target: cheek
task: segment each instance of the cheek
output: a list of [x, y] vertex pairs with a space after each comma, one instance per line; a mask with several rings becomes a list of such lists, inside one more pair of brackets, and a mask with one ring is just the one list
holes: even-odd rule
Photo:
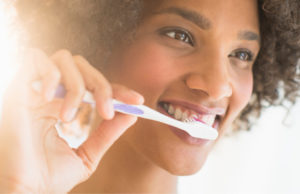
[[232, 101], [230, 107], [232, 116], [231, 116], [233, 121], [246, 106], [250, 100], [252, 94], [253, 84], [253, 78], [252, 73], [248, 73], [247, 75], [243, 76], [240, 77], [240, 78], [236, 83], [234, 87], [234, 92], [232, 97]]
[[252, 94], [253, 86], [253, 77], [252, 73], [247, 74], [249, 75], [243, 77], [243, 79], [240, 79], [239, 84], [237, 86], [237, 96], [238, 96], [240, 100], [239, 101], [239, 105], [240, 103], [243, 109], [248, 103]]
[[175, 79], [176, 74], [173, 70], [174, 64], [174, 59], [166, 49], [156, 44], [147, 43], [147, 44], [139, 43], [141, 44], [136, 44], [125, 52], [122, 56], [119, 62], [119, 72], [125, 80], [122, 80], [122, 83], [127, 83], [130, 87], [139, 91], [143, 90], [143, 88], [147, 88], [148, 91], [154, 91], [152, 90], [163, 89], [174, 77]]

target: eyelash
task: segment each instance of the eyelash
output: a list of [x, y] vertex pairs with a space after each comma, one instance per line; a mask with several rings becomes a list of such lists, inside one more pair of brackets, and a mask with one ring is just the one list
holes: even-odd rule
[[[253, 53], [247, 49], [239, 49], [237, 50], [227, 56], [229, 57], [233, 57], [237, 58], [242, 61], [250, 62], [253, 61]], [[239, 54], [244, 54], [239, 56], [238, 56]]]
[[195, 45], [193, 36], [192, 36], [190, 32], [189, 32], [184, 29], [179, 28], [174, 27], [176, 28], [166, 27], [168, 28], [164, 28], [161, 33], [162, 34], [176, 40], [181, 41], [192, 46], [194, 46]]
[[[178, 27], [167, 27], [161, 30], [161, 34], [169, 37], [170, 38], [180, 41], [181, 41], [190, 45], [193, 46], [195, 45], [195, 42], [192, 34], [186, 30]], [[253, 61], [253, 54], [250, 50], [246, 49], [240, 49], [236, 50], [232, 53], [227, 56], [230, 57], [234, 57], [242, 61], [250, 62]], [[242, 54], [244, 55], [241, 55]], [[241, 56], [238, 56], [239, 55]]]

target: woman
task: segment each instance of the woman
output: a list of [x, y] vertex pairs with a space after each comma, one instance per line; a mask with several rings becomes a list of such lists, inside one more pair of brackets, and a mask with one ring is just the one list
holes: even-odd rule
[[[47, 1], [29, 0], [16, 2], [21, 17], [32, 38], [30, 46], [42, 49], [49, 55], [38, 49], [31, 49], [25, 54], [24, 65], [7, 93], [1, 127], [0, 151], [6, 159], [1, 160], [1, 188], [5, 191], [34, 192], [132, 192], [175, 193], [177, 176], [192, 174], [200, 170], [212, 148], [236, 120], [252, 124], [247, 121], [251, 115], [257, 116], [264, 105], [279, 104], [284, 100], [279, 98], [277, 90], [281, 84], [287, 101], [293, 102], [298, 85], [296, 67], [299, 56], [299, 0], [282, 1], [229, 0], [225, 1], [209, 0], [116, 1]], [[169, 116], [179, 118], [195, 115], [203, 122], [217, 129], [219, 133], [218, 140], [210, 141], [192, 137], [175, 128], [156, 122], [140, 119], [135, 123], [136, 117], [113, 113], [111, 98], [134, 104], [144, 104]], [[78, 111], [85, 90], [92, 92], [97, 103], [96, 109], [103, 122], [99, 118], [91, 120], [90, 127], [93, 132], [85, 142], [77, 149], [72, 149], [58, 136], [54, 126], [59, 118], [66, 123], [72, 121]], [[58, 83], [63, 83], [69, 92], [63, 100], [52, 99]], [[32, 90], [31, 83], [36, 80], [43, 80], [43, 89], [41, 93]]]

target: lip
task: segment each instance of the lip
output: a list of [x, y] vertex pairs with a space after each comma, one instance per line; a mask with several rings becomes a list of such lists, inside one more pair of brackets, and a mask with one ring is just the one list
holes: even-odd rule
[[225, 108], [219, 107], [209, 107], [202, 105], [194, 103], [186, 102], [188, 101], [174, 100], [161, 100], [160, 102], [170, 103], [170, 104], [182, 106], [183, 107], [194, 111], [199, 114], [212, 114], [220, 116], [223, 116], [225, 114], [226, 110]]
[[[210, 142], [212, 142], [212, 140], [203, 139], [199, 138], [196, 138], [191, 136], [186, 132], [180, 129], [170, 126], [168, 126], [171, 132], [181, 139], [181, 140], [187, 144], [192, 145], [199, 146], [203, 146]], [[160, 106], [158, 106], [157, 110], [163, 114], [167, 116], [171, 116]]]

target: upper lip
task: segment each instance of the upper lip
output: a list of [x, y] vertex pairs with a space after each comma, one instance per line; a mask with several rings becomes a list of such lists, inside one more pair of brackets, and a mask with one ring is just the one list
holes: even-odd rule
[[216, 106], [207, 106], [200, 104], [190, 102], [182, 100], [163, 100], [160, 102], [168, 103], [181, 106], [196, 112], [199, 114], [206, 114], [215, 115], [219, 115], [221, 116], [225, 114], [226, 110], [225, 108]]

